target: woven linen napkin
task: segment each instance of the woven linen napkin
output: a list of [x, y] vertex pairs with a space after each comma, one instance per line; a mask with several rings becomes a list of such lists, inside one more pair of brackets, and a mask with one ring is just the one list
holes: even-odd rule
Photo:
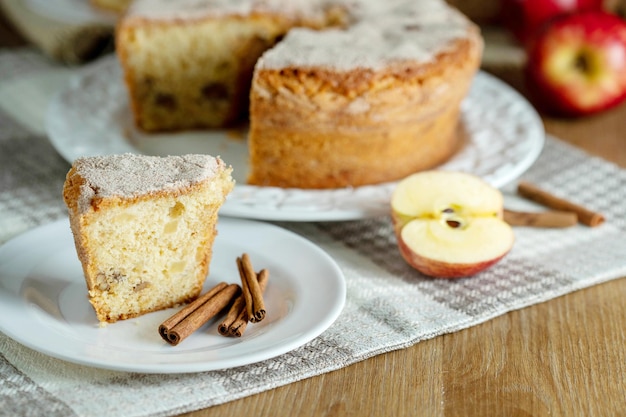
[[[556, 230], [548, 229], [516, 228], [516, 243], [510, 254], [492, 268], [471, 278], [454, 280], [437, 280], [424, 277], [406, 265], [399, 255], [389, 218], [385, 217], [347, 222], [277, 223], [315, 242], [335, 260], [345, 275], [347, 290], [346, 305], [337, 321], [316, 339], [290, 352], [269, 360], [236, 368], [208, 372], [181, 374], [139, 374], [104, 370], [68, 363], [34, 351], [0, 333], [0, 415], [91, 416], [168, 416], [233, 400], [346, 366], [384, 352], [404, 348], [424, 340], [472, 326], [513, 310], [554, 298], [572, 291], [626, 275], [626, 210], [622, 202], [626, 199], [626, 171], [601, 159], [590, 156], [555, 138], [549, 138], [538, 160], [523, 177], [558, 195], [603, 213], [607, 222], [596, 228], [581, 226]], [[61, 189], [69, 164], [56, 153], [43, 134], [24, 125], [6, 112], [0, 111], [0, 244], [24, 231], [66, 216], [66, 210], [61, 198]], [[29, 51], [17, 53], [0, 53], [0, 80], [9, 80], [49, 67], [50, 63]], [[506, 192], [506, 205], [513, 209], [533, 209], [534, 205]]]

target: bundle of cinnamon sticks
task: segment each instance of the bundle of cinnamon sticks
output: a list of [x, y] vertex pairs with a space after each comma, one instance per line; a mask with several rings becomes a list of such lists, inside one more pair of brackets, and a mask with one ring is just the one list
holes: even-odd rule
[[159, 326], [158, 331], [162, 338], [171, 345], [177, 345], [211, 319], [223, 311], [227, 311], [226, 318], [218, 325], [218, 332], [223, 335], [241, 337], [247, 326], [248, 322], [259, 322], [265, 318], [266, 312], [263, 296], [269, 277], [268, 269], [262, 269], [259, 273], [255, 272], [248, 254], [244, 253], [241, 257], [237, 257], [237, 267], [240, 275], [241, 285], [221, 282], [191, 303], [166, 320]]

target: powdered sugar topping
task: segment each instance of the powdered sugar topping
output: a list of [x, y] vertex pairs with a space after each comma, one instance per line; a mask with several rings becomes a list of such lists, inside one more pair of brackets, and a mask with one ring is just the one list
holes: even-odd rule
[[453, 40], [467, 37], [473, 25], [466, 17], [442, 1], [436, 0], [356, 0], [345, 3], [351, 23], [346, 29], [331, 29], [320, 31], [298, 28], [290, 31], [280, 44], [265, 53], [257, 65], [261, 68], [280, 68], [292, 66], [305, 67], [321, 66], [337, 70], [351, 70], [355, 68], [380, 69], [394, 62], [410, 61], [427, 62], [450, 45]]
[[80, 213], [88, 209], [91, 205], [92, 199], [96, 197], [110, 197], [131, 198], [152, 193], [158, 191], [180, 189], [216, 176], [225, 169], [225, 164], [221, 159], [207, 155], [188, 155], [163, 157], [129, 154], [86, 157], [77, 159], [74, 163], [74, 167], [77, 173], [87, 181], [81, 187], [78, 205]]
[[312, 16], [321, 13], [323, 1], [319, 0], [179, 0], [175, 1], [169, 0], [134, 0], [126, 14], [130, 17], [135, 17], [164, 20], [191, 19], [212, 16], [216, 17], [232, 15], [247, 16], [254, 12], [277, 13], [288, 16], [299, 16], [303, 15]]
[[451, 7], [443, 0], [177, 0], [135, 0], [128, 13], [128, 17], [134, 17], [161, 20], [196, 19], [208, 16], [249, 15], [256, 12], [275, 13], [285, 16], [321, 20], [327, 10], [341, 8], [349, 22], [345, 29], [333, 28], [319, 31], [303, 28], [294, 29], [274, 48], [266, 52], [257, 65], [262, 68], [307, 67], [321, 66], [336, 70], [350, 70], [356, 68], [381, 69], [393, 62], [404, 61], [429, 62], [455, 39], [467, 37], [472, 24], [466, 17]]

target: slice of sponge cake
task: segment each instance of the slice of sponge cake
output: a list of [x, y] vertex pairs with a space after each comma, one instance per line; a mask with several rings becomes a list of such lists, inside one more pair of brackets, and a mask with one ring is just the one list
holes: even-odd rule
[[230, 168], [219, 158], [206, 155], [192, 155], [161, 157], [125, 154], [81, 158], [75, 161], [67, 175], [63, 191], [64, 200], [69, 210], [70, 224], [79, 258], [82, 264], [90, 301], [100, 322], [114, 322], [191, 301], [199, 295], [209, 269], [219, 209], [234, 186]]

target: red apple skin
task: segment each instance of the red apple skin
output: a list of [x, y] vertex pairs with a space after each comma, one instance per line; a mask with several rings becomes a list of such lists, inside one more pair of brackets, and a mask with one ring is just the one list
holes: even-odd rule
[[427, 259], [412, 251], [404, 242], [398, 233], [397, 238], [399, 251], [406, 262], [412, 267], [425, 275], [436, 278], [452, 279], [472, 276], [490, 267], [501, 260], [508, 252], [503, 254], [497, 258], [482, 262], [473, 264], [454, 264]]
[[[526, 83], [530, 94], [537, 106], [545, 112], [558, 116], [575, 117], [593, 114], [616, 106], [626, 99], [626, 21], [607, 12], [582, 12], [560, 17], [554, 20], [540, 32], [528, 53], [528, 60], [525, 70]], [[563, 59], [564, 54], [570, 57]]]
[[534, 34], [538, 32], [540, 28], [552, 19], [561, 15], [584, 11], [599, 11], [603, 10], [604, 4], [604, 0], [501, 0], [501, 19], [504, 26], [524, 45], [531, 40]]
[[424, 258], [410, 249], [401, 236], [402, 229], [407, 223], [407, 219], [403, 219], [393, 210], [391, 214], [392, 225], [396, 238], [399, 251], [401, 255], [408, 265], [417, 270], [425, 275], [435, 278], [453, 279], [458, 278], [468, 277], [478, 273], [490, 267], [498, 262], [507, 255], [512, 248], [512, 244], [508, 251], [496, 258], [482, 262], [470, 264], [453, 264]]

